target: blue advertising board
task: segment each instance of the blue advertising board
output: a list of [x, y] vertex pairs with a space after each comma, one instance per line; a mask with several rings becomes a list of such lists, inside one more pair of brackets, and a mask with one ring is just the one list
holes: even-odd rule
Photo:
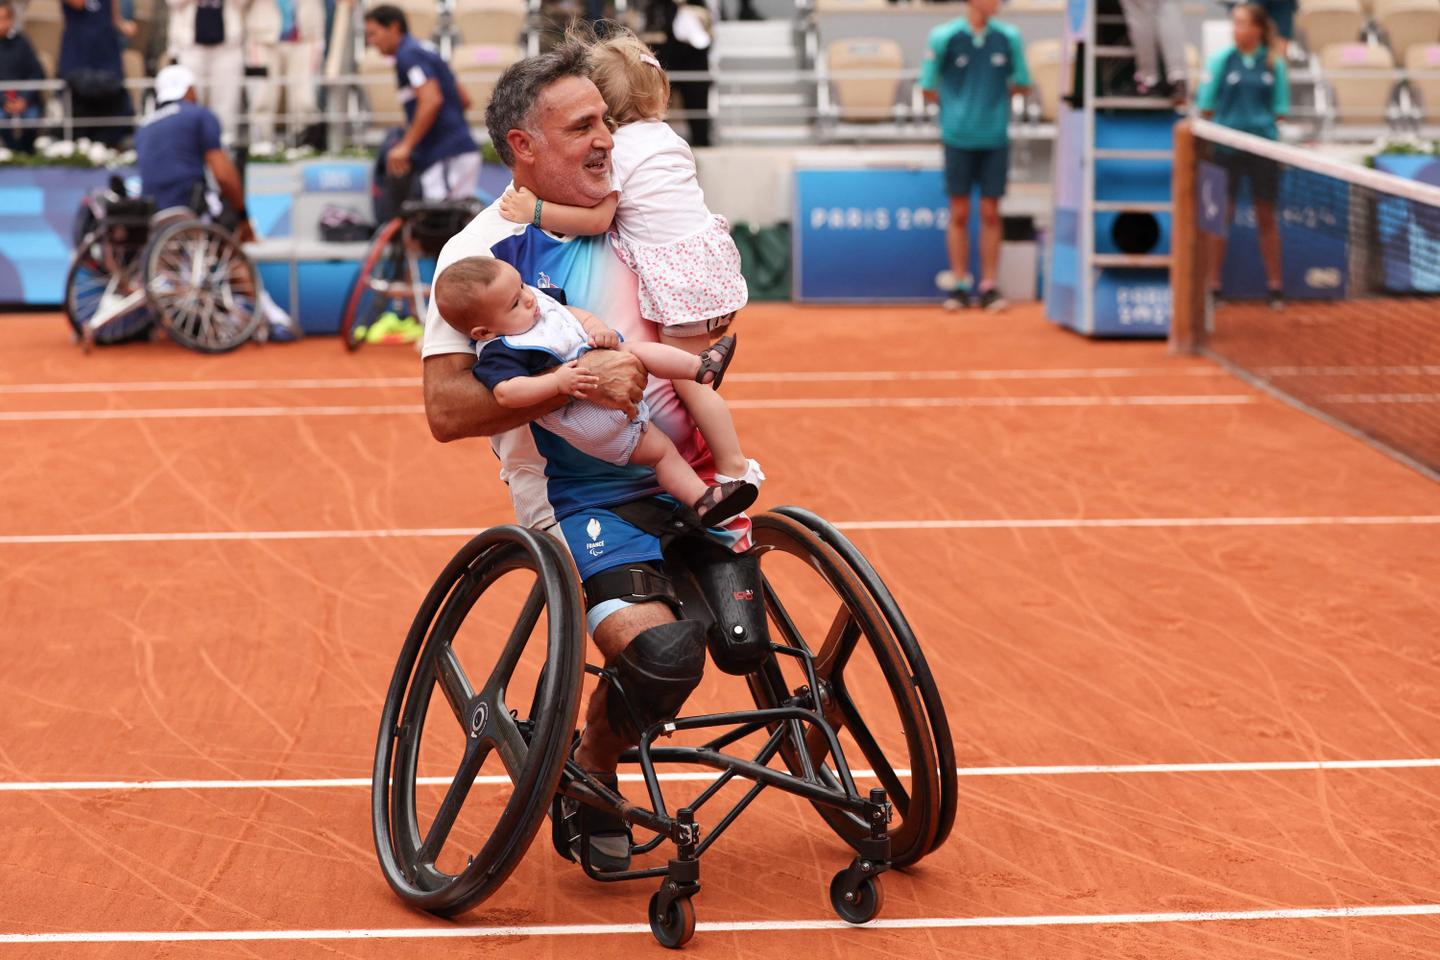
[[[1289, 300], [1319, 300], [1344, 299], [1348, 288], [1349, 191], [1347, 185], [1327, 179], [1326, 189], [1309, 189], [1294, 179], [1308, 174], [1292, 168], [1283, 171], [1277, 205], [1284, 295]], [[1229, 228], [1221, 279], [1222, 294], [1232, 299], [1262, 299], [1266, 293], [1266, 277], [1262, 268], [1256, 214], [1249, 196], [1249, 182], [1242, 182], [1235, 205], [1235, 214]]]
[[132, 175], [132, 169], [81, 169], [65, 167], [10, 167], [0, 170], [0, 304], [57, 304], [62, 302], [71, 255], [73, 226], [84, 195], [107, 185], [112, 174]]
[[802, 301], [908, 302], [937, 300], [936, 276], [949, 269], [944, 235], [950, 218], [941, 170], [898, 168], [798, 169], [795, 174], [796, 226], [794, 233], [795, 299]]
[[[1440, 218], [1433, 207], [1399, 197], [1381, 197], [1376, 200], [1375, 222], [1378, 244], [1374, 253], [1382, 259], [1379, 273], [1386, 291], [1400, 293], [1440, 293], [1440, 230]], [[1376, 170], [1433, 185], [1440, 185], [1440, 160], [1428, 156], [1379, 154], [1374, 161]]]

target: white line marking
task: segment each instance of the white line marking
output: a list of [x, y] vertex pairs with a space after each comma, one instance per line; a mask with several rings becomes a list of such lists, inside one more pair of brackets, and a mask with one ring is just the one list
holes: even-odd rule
[[[1074, 518], [839, 521], [833, 524], [842, 531], [974, 530], [1177, 528], [1233, 528], [1262, 527], [1440, 525], [1440, 515], [1362, 515], [1356, 516], [1103, 518]], [[113, 543], [339, 540], [397, 538], [468, 538], [481, 532], [476, 527], [437, 527], [433, 528], [384, 528], [360, 529], [157, 532], [0, 535], [0, 545], [92, 544]]]
[[[958, 777], [991, 777], [1215, 773], [1286, 772], [1440, 768], [1440, 758], [1399, 758], [1395, 759], [1164, 763], [1137, 764], [959, 767], [956, 771]], [[295, 779], [125, 780], [0, 782], [0, 792], [83, 792], [106, 791], [129, 792], [183, 790], [321, 789], [369, 787], [372, 781], [367, 777]], [[713, 771], [658, 773], [660, 782], [707, 782], [719, 776]], [[481, 775], [473, 782], [486, 786], [504, 786], [512, 781], [505, 775]], [[448, 786], [452, 777], [417, 777], [417, 784], [424, 786]], [[864, 780], [877, 779], [872, 769], [852, 770], [853, 777]], [[621, 782], [643, 783], [641, 773], [621, 773]], [[900, 768], [894, 772], [901, 778], [910, 778], [910, 769]]]
[[1370, 394], [1341, 394], [1324, 396], [1320, 402], [1343, 404], [1373, 404], [1377, 405], [1396, 404], [1431, 404], [1440, 403], [1440, 393], [1372, 393]]
[[[1180, 406], [1252, 405], [1261, 401], [1253, 394], [1210, 395], [971, 397], [745, 399], [728, 401], [731, 409], [770, 410], [856, 408], [912, 408], [967, 407], [975, 408]], [[423, 415], [424, 404], [379, 405], [125, 408], [17, 411], [0, 412], [0, 422], [89, 421], [117, 420], [229, 418], [266, 418], [300, 416], [342, 416]]]
[[[1181, 367], [941, 370], [777, 372], [738, 372], [726, 375], [729, 382], [893, 382], [1024, 380], [1083, 380], [1183, 376], [1226, 376], [1224, 369], [1208, 365]], [[0, 395], [150, 392], [200, 392], [232, 390], [398, 388], [421, 387], [420, 377], [355, 378], [247, 379], [241, 380], [48, 383], [0, 384]]]
[[[12, 934], [0, 934], [0, 944], [85, 943], [145, 943], [401, 939], [484, 939], [504, 937], [558, 937], [650, 934], [648, 923], [508, 926], [434, 926], [413, 928], [193, 931], [112, 931]], [[882, 930], [1125, 925], [1325, 919], [1352, 919], [1429, 916], [1440, 915], [1440, 904], [1404, 904], [1396, 905], [1122, 914], [904, 918], [871, 920], [865, 927]], [[805, 919], [797, 920], [709, 922], [696, 924], [698, 932], [761, 932], [854, 929], [852, 925], [836, 919]]]

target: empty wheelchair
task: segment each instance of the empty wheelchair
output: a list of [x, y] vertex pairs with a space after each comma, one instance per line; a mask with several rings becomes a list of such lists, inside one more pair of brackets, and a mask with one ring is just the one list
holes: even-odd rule
[[380, 329], [376, 325], [383, 317], [408, 318], [421, 325], [427, 312], [435, 260], [446, 242], [466, 225], [485, 204], [476, 200], [406, 200], [401, 204], [399, 214], [380, 227], [372, 240], [342, 315], [340, 337], [347, 350], [353, 351], [374, 339], [371, 335]]
[[258, 272], [230, 232], [218, 224], [199, 218], [190, 208], [178, 207], [156, 212], [151, 199], [123, 197], [112, 191], [95, 200], [94, 216], [89, 218], [74, 252], [65, 285], [65, 312], [76, 341], [88, 350], [95, 344], [119, 343], [149, 334], [157, 326], [176, 342], [200, 352], [219, 353], [235, 349], [253, 335], [263, 319], [259, 310], [261, 283]]
[[[916, 863], [945, 841], [957, 812], [954, 748], [938, 689], [911, 628], [884, 583], [854, 545], [826, 521], [800, 508], [784, 507], [753, 517], [753, 548], [734, 555], [676, 516], [662, 540], [685, 618], [703, 622], [713, 665], [743, 681], [748, 702], [729, 712], [687, 716], [641, 725], [638, 743], [620, 761], [638, 768], [641, 786], [625, 799], [570, 760], [585, 674], [601, 677], [626, 702], [617, 671], [585, 664], [585, 617], [578, 576], [563, 546], [546, 534], [515, 526], [494, 527], [474, 538], [451, 560], [426, 596], [403, 644], [383, 709], [371, 788], [374, 838], [385, 879], [407, 904], [445, 916], [463, 912], [491, 896], [518, 866], [549, 811], [554, 849], [597, 881], [660, 880], [647, 912], [652, 934], [665, 946], [680, 947], [694, 934], [700, 858], [766, 788], [807, 799], [854, 855], [829, 883], [830, 905], [843, 920], [863, 924], [883, 908], [882, 873]], [[640, 857], [669, 841], [674, 853], [654, 865], [611, 874], [593, 869], [582, 819], [568, 816], [561, 797], [617, 814], [649, 839], [635, 836], [631, 852]], [[725, 598], [747, 601], [752, 593], [764, 610], [743, 662], [728, 643], [739, 635]], [[703, 830], [698, 818], [731, 783], [740, 795]], [[661, 764], [688, 768], [676, 776], [657, 772]], [[675, 789], [699, 792], [676, 802]]]

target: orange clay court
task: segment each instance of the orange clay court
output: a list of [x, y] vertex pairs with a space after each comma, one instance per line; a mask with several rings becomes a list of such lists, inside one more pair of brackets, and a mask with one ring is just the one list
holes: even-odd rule
[[[960, 765], [958, 818], [948, 843], [911, 869], [889, 874], [881, 919], [859, 928], [834, 919], [825, 884], [851, 853], [804, 800], [767, 790], [705, 859], [692, 957], [1197, 958], [1440, 957], [1440, 486], [1201, 360], [1170, 356], [1162, 343], [1092, 342], [1055, 330], [1030, 305], [1003, 315], [753, 306], [741, 320], [742, 353], [724, 388], [748, 450], [770, 474], [758, 507], [798, 503], [837, 523], [877, 567], [916, 629], [944, 696]], [[79, 353], [58, 314], [7, 316], [0, 366], [0, 461], [3, 465], [0, 728], [0, 958], [627, 957], [664, 954], [641, 921], [653, 884], [596, 885], [550, 850], [546, 826], [501, 891], [453, 922], [409, 910], [385, 885], [371, 840], [369, 780], [381, 704], [401, 639], [433, 577], [469, 535], [512, 516], [485, 443], [436, 444], [425, 427], [414, 351], [374, 348], [349, 356], [325, 338], [204, 358], [164, 341]], [[686, 712], [748, 705], [743, 682], [711, 669]]]

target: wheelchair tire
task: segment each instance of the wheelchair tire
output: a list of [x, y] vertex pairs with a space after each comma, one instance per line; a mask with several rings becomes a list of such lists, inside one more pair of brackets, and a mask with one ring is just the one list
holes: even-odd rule
[[889, 624], [904, 654], [929, 721], [929, 729], [933, 739], [938, 766], [937, 775], [940, 791], [940, 809], [937, 833], [932, 845], [932, 850], [942, 845], [952, 831], [957, 809], [957, 764], [952, 735], [938, 686], [912, 628], [883, 580], [851, 541], [832, 525], [814, 513], [799, 507], [780, 506], [773, 512], [798, 521], [815, 533], [843, 558], [868, 591]]
[[[68, 270], [64, 290], [64, 311], [75, 342], [83, 342], [84, 327], [96, 313], [110, 284], [111, 269], [101, 262], [104, 248], [104, 236], [95, 230], [86, 235], [75, 248]], [[153, 326], [153, 317], [146, 304], [125, 315], [107, 323], [94, 333], [94, 343], [108, 345], [146, 338]]]
[[204, 353], [230, 352], [249, 340], [263, 320], [260, 310], [261, 281], [258, 272], [235, 239], [221, 227], [197, 220], [180, 220], [160, 229], [152, 239], [144, 256], [144, 284], [150, 307], [169, 337], [183, 346]]
[[[760, 558], [766, 605], [774, 640], [809, 649], [815, 654], [816, 672], [823, 687], [820, 710], [839, 734], [847, 733], [893, 804], [895, 819], [890, 828], [892, 865], [903, 867], [915, 863], [934, 849], [940, 825], [942, 798], [935, 744], [909, 663], [884, 615], [852, 567], [813, 531], [791, 517], [769, 512], [752, 518], [752, 538]], [[767, 555], [788, 553], [820, 576], [840, 603], [825, 637], [803, 637], [766, 573]], [[885, 756], [872, 730], [873, 723], [862, 716], [856, 697], [846, 686], [845, 669], [863, 641], [883, 677], [904, 736], [907, 762], [898, 765]], [[746, 678], [758, 707], [775, 707], [792, 694], [774, 656], [764, 667]], [[858, 851], [858, 843], [869, 836], [869, 827], [859, 817], [818, 801], [814, 807], [838, 835]], [[812, 766], [822, 781], [838, 789], [841, 783], [824, 736], [813, 730], [806, 740]], [[792, 747], [780, 750], [787, 767], [797, 775], [803, 772], [803, 761]], [[859, 768], [859, 757], [846, 755], [852, 769]], [[908, 769], [910, 781], [908, 788], [897, 771]]]
[[[395, 298], [378, 291], [375, 286], [402, 282], [413, 284], [417, 278], [402, 279], [408, 274], [409, 264], [403, 248], [401, 233], [404, 221], [397, 217], [385, 222], [375, 234], [347, 300], [339, 331], [340, 340], [348, 351], [355, 351], [363, 344], [370, 325], [392, 306]], [[408, 302], [404, 308], [408, 312], [410, 308]]]
[[[572, 739], [584, 674], [584, 623], [578, 578], [569, 558], [551, 537], [516, 526], [490, 528], [467, 543], [445, 568], [422, 603], [401, 649], [382, 713], [372, 781], [372, 830], [382, 870], [392, 889], [410, 905], [444, 916], [462, 912], [490, 896], [517, 866], [531, 844], [556, 791]], [[502, 577], [517, 570], [534, 573], [534, 581], [508, 638], [500, 640], [496, 664], [477, 693], [450, 643], [480, 597]], [[418, 763], [428, 706], [437, 688], [450, 703], [465, 739], [463, 757], [428, 828], [422, 831], [417, 810]], [[513, 786], [488, 835], [457, 873], [435, 866], [485, 760], [493, 751]], [[540, 667], [532, 707], [526, 716], [516, 716], [507, 705], [504, 692], [526, 652], [533, 654], [528, 665]], [[543, 613], [545, 630], [535, 630]]]

